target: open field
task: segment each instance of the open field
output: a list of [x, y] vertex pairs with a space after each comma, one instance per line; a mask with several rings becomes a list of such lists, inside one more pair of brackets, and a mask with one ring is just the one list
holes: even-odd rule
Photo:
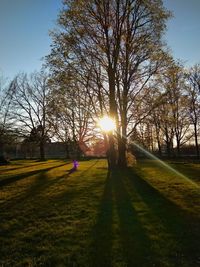
[[105, 160], [92, 160], [80, 162], [79, 171], [68, 173], [72, 165], [65, 161], [55, 160], [50, 160], [45, 162], [29, 161], [16, 161], [7, 166], [0, 166], [0, 266], [4, 267], [11, 266], [55, 266], [128, 267], [200, 267], [200, 164], [182, 164], [174, 163], [170, 165], [185, 175], [185, 177], [163, 167], [151, 160], [139, 161], [135, 168], [124, 171], [116, 171], [108, 173]]

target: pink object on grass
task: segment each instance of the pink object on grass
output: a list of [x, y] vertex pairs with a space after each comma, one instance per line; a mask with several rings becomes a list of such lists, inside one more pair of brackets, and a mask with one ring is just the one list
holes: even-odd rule
[[73, 168], [76, 170], [79, 164], [78, 165], [78, 161], [74, 160], [73, 161]]

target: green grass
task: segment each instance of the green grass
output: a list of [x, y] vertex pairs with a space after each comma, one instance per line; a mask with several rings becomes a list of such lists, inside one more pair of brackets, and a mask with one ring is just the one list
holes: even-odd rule
[[106, 160], [92, 160], [80, 162], [79, 170], [70, 174], [71, 163], [63, 161], [50, 160], [45, 162], [27, 161], [17, 161], [7, 166], [0, 166], [0, 266], [4, 267], [11, 266], [57, 266], [126, 267], [171, 267], [175, 266], [188, 267], [196, 267], [200, 265], [200, 235], [199, 231], [200, 221], [200, 164], [182, 164], [174, 163], [170, 165], [185, 175], [185, 178], [164, 168], [150, 160], [139, 161], [135, 168], [124, 171], [118, 170], [108, 174]]

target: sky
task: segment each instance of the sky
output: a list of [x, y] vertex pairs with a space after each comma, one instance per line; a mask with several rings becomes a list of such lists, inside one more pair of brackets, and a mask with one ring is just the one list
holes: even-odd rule
[[0, 0], [0, 71], [5, 76], [11, 78], [19, 72], [24, 72], [29, 73], [40, 69], [42, 65], [42, 58], [49, 53], [50, 49], [51, 39], [49, 36], [49, 31], [56, 27], [56, 23], [57, 15], [62, 6], [62, 0]]
[[[23, 72], [30, 73], [41, 68], [42, 64], [42, 58], [50, 52], [51, 39], [49, 35], [49, 31], [56, 27], [56, 21], [59, 11], [62, 7], [62, 0], [0, 0], [0, 74], [11, 79], [19, 72]], [[173, 18], [170, 19], [167, 24], [167, 30], [164, 38], [169, 47], [170, 48], [175, 59], [179, 59], [187, 66], [192, 66], [193, 64], [200, 63], [200, 18], [199, 14], [200, 10], [200, 0], [164, 0], [163, 2], [165, 7], [169, 10], [173, 12]]]
[[174, 58], [182, 60], [185, 66], [191, 66], [197, 63], [200, 63], [200, 4], [200, 0], [164, 0], [163, 2], [165, 7], [169, 10], [173, 12], [173, 17], [168, 21], [167, 26], [167, 30], [165, 35], [165, 39], [168, 45], [171, 49]]

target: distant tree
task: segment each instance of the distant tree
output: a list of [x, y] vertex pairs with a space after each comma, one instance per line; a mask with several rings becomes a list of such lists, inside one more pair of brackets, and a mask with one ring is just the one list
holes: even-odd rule
[[[51, 122], [55, 137], [66, 144], [66, 150], [68, 158], [70, 153], [76, 156], [80, 156], [81, 150], [94, 134], [94, 125], [91, 114], [93, 113], [91, 106], [91, 102], [87, 95], [82, 83], [79, 83], [72, 75], [68, 73], [62, 79], [57, 82], [57, 78], [51, 79], [50, 84], [51, 88], [50, 99], [47, 110], [48, 110], [48, 115]], [[58, 78], [61, 78], [60, 74]]]
[[173, 125], [174, 130], [173, 130], [176, 142], [177, 154], [179, 157], [180, 155], [180, 150], [181, 146], [187, 142], [192, 136], [191, 132], [190, 131], [190, 122], [188, 116], [188, 100], [185, 93], [185, 81], [184, 77], [183, 68], [180, 64], [171, 64], [173, 65], [169, 66], [167, 71], [165, 75], [165, 82], [164, 84], [166, 92], [166, 101], [169, 105], [169, 109], [171, 110], [171, 117], [172, 115], [171, 125]]
[[16, 76], [12, 83], [12, 115], [16, 122], [16, 127], [21, 136], [31, 138], [36, 139], [40, 149], [40, 159], [43, 160], [45, 159], [45, 144], [49, 138], [51, 124], [47, 116], [48, 95], [49, 91], [48, 81], [48, 77], [45, 73], [41, 72], [39, 73], [35, 73], [30, 76], [30, 78], [25, 74], [20, 74]]
[[[32, 129], [30, 135], [27, 139], [28, 141], [33, 142], [40, 143], [41, 138], [43, 134], [43, 129], [42, 125], [38, 125], [37, 127]], [[49, 136], [45, 135], [47, 136], [43, 136], [43, 138], [47, 144], [48, 143], [52, 141], [50, 139]]]
[[199, 147], [198, 139], [200, 132], [199, 128], [200, 126], [200, 65], [198, 64], [193, 67], [189, 69], [190, 70], [186, 73], [187, 83], [187, 93], [189, 112], [189, 116], [194, 129], [194, 134], [196, 150], [197, 157], [200, 158], [200, 154]]
[[10, 115], [11, 104], [12, 96], [11, 92], [12, 82], [8, 83], [5, 78], [2, 75], [0, 78], [0, 155], [2, 159], [4, 156], [5, 149], [6, 145], [13, 143], [14, 143], [17, 137], [16, 133], [13, 128], [13, 122]]
[[177, 156], [180, 156], [181, 148], [187, 141], [191, 139], [192, 135], [190, 128], [190, 122], [188, 116], [188, 100], [186, 96], [185, 89], [185, 81], [184, 77], [183, 68], [180, 64], [175, 62], [171, 59], [160, 74], [156, 78], [152, 84], [152, 88], [149, 101], [145, 106], [151, 107], [151, 111], [147, 118], [148, 127], [151, 133], [154, 133], [151, 138], [147, 137], [153, 141], [155, 135], [157, 141], [157, 145], [160, 155], [162, 155], [162, 148], [165, 143], [167, 155], [170, 157], [172, 155], [172, 151], [174, 151], [174, 146], [176, 145]]
[[147, 118], [148, 121], [153, 128], [152, 130], [153, 132], [153, 140], [151, 141], [154, 141], [156, 145], [155, 146], [155, 151], [157, 146], [159, 156], [162, 156], [162, 149], [164, 141], [164, 135], [162, 129], [162, 115], [161, 108], [163, 104], [164, 100], [164, 95], [165, 95], [160, 88], [160, 84], [156, 82], [155, 81], [154, 87], [155, 88], [151, 90], [151, 96], [149, 100], [149, 105], [152, 109], [148, 117]]

